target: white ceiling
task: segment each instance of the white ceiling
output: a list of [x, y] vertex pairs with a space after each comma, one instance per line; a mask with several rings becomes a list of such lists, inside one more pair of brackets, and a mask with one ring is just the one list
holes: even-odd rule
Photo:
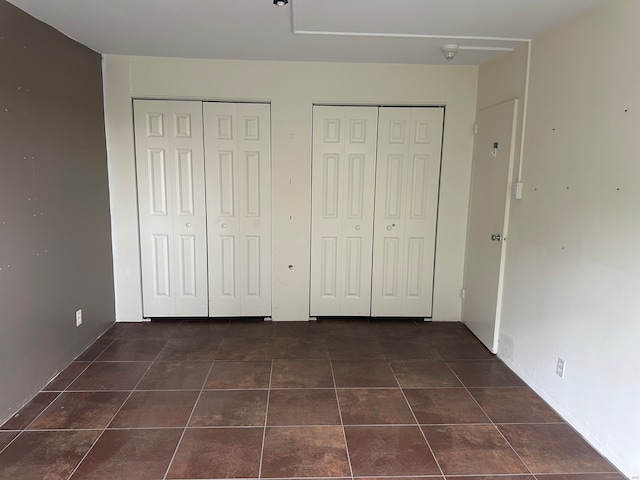
[[[74, 39], [100, 53], [199, 58], [433, 64], [445, 64], [440, 47], [449, 43], [470, 47], [513, 48], [604, 0], [291, 0], [288, 6], [275, 7], [270, 0], [8, 0], [15, 5]], [[499, 55], [501, 51], [461, 50], [450, 63], [460, 65], [481, 64]]]

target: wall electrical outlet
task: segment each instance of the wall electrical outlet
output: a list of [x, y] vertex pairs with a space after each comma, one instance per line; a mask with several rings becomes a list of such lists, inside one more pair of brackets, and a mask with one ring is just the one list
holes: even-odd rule
[[76, 311], [76, 325], [77, 327], [81, 325], [82, 323], [82, 310], [80, 309]]
[[556, 370], [556, 374], [562, 378], [564, 378], [565, 374], [565, 370], [566, 364], [565, 360], [560, 357], [558, 357], [557, 361]]

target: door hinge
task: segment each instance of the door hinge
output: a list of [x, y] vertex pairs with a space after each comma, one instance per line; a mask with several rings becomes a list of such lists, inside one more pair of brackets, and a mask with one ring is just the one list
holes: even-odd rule
[[475, 135], [479, 134], [478, 133], [478, 125], [479, 124], [475, 123], [473, 129], [474, 136]]

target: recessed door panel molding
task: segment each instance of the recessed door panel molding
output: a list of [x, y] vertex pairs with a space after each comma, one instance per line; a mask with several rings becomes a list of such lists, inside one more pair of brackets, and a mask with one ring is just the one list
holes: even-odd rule
[[243, 118], [244, 121], [243, 138], [245, 141], [254, 140], [256, 141], [260, 139], [260, 117], [253, 115], [245, 115]]
[[152, 235], [152, 243], [153, 289], [153, 298], [169, 298], [171, 294], [171, 273], [172, 269], [171, 265], [170, 244], [169, 235]]
[[197, 278], [198, 262], [196, 250], [196, 239], [194, 235], [180, 235], [179, 240], [180, 255], [178, 255], [178, 266], [177, 270], [179, 279], [178, 294], [182, 297], [195, 297], [197, 294]]
[[366, 173], [365, 163], [366, 159], [364, 154], [351, 154], [348, 159], [347, 198], [347, 217], [350, 219], [363, 219], [364, 209], [365, 179], [365, 171]]
[[405, 129], [407, 120], [403, 119], [390, 119], [388, 122], [388, 131], [389, 133], [386, 142], [390, 144], [402, 144], [406, 143]]
[[233, 113], [229, 114], [215, 114], [209, 117], [208, 123], [210, 126], [215, 124], [211, 123], [214, 122], [217, 127], [217, 133], [216, 140], [232, 140], [234, 128], [233, 127]]
[[423, 255], [425, 242], [424, 237], [420, 237], [416, 238], [409, 238], [407, 242], [407, 259], [408, 257], [406, 272], [406, 298], [419, 298], [422, 294], [422, 284], [424, 276], [421, 268], [424, 263]]
[[[208, 186], [210, 191], [209, 195], [218, 195], [219, 201], [215, 203], [214, 208], [216, 208], [219, 216], [231, 217], [234, 216], [235, 207], [235, 192], [236, 190], [234, 182], [234, 161], [233, 163], [234, 152], [230, 151], [219, 151], [214, 153], [218, 158], [217, 162], [207, 162], [217, 164], [217, 176], [214, 171], [210, 176], [215, 183], [213, 184], [209, 183]], [[210, 152], [206, 152], [210, 156]]]
[[166, 169], [164, 149], [152, 148], [147, 151], [149, 161], [148, 170], [150, 199], [148, 203], [150, 207], [150, 214], [164, 216], [168, 215], [167, 206], [167, 194]]
[[245, 176], [244, 180], [245, 186], [245, 192], [244, 205], [246, 217], [260, 217], [261, 186], [260, 161], [260, 152], [246, 152], [245, 156], [244, 169]]
[[334, 299], [338, 298], [337, 286], [339, 282], [337, 274], [338, 272], [338, 241], [337, 237], [323, 237], [321, 241], [321, 261], [322, 269], [320, 277], [321, 277], [321, 297], [326, 299], [327, 298]]
[[431, 143], [431, 122], [424, 120], [418, 120], [414, 123], [415, 129], [415, 143]]
[[192, 138], [191, 115], [183, 113], [174, 113], [174, 122], [175, 126], [174, 130], [176, 138]]
[[162, 112], [147, 112], [145, 116], [146, 118], [146, 137], [164, 137], [164, 116]]
[[261, 266], [262, 262], [261, 257], [261, 250], [260, 246], [261, 240], [261, 236], [254, 236], [248, 235], [244, 237], [245, 246], [244, 247], [247, 260], [246, 266], [247, 280], [245, 286], [246, 290], [245, 295], [247, 297], [260, 297], [261, 293]]
[[178, 215], [183, 216], [191, 216], [195, 214], [195, 207], [194, 203], [195, 199], [194, 184], [193, 159], [191, 150], [177, 150], [176, 155], [176, 187], [178, 203]]
[[[236, 250], [235, 248], [237, 237], [228, 235], [218, 235], [219, 247], [219, 252], [220, 262], [219, 267], [210, 278], [210, 283], [219, 283], [220, 287], [219, 296], [223, 298], [236, 300], [238, 298], [236, 276], [237, 271]], [[215, 256], [216, 252], [211, 253]]]
[[201, 102], [176, 101], [134, 100], [134, 121], [136, 145], [142, 277], [143, 313], [144, 317], [190, 316], [208, 316], [206, 254], [206, 215], [205, 210], [203, 132]]
[[349, 132], [349, 142], [353, 144], [354, 143], [366, 143], [367, 139], [366, 121], [362, 119], [351, 119], [349, 123], [350, 127]]
[[401, 242], [400, 238], [387, 236], [383, 241], [383, 256], [381, 260], [383, 276], [382, 289], [380, 297], [397, 300], [399, 295], [399, 279], [398, 279], [400, 267], [399, 263], [400, 259], [400, 253]]
[[432, 317], [433, 280], [435, 253], [435, 243], [443, 121], [443, 109], [436, 107], [382, 107], [380, 111], [375, 206], [371, 316], [385, 316]]
[[409, 214], [411, 219], [424, 219], [426, 214], [428, 193], [427, 193], [429, 157], [426, 155], [415, 155], [411, 162], [410, 174], [409, 207]]
[[314, 106], [313, 111], [312, 213], [310, 316], [366, 316], [370, 313], [372, 236], [373, 232], [373, 208], [378, 107], [354, 107]]
[[341, 118], [328, 118], [324, 120], [324, 124], [323, 135], [324, 143], [340, 143], [341, 133]]
[[403, 164], [405, 160], [404, 155], [397, 154], [393, 154], [388, 156], [387, 160], [386, 183], [384, 187], [385, 209], [385, 220], [398, 219], [402, 213], [403, 195], [403, 188], [406, 182], [403, 173]]
[[338, 210], [340, 187], [339, 183], [340, 175], [340, 156], [336, 153], [324, 154], [323, 163], [322, 204], [323, 205], [322, 214], [323, 218], [330, 219], [337, 219], [339, 215]]
[[[362, 237], [350, 237], [348, 236], [346, 240], [346, 251], [345, 256], [346, 272], [344, 297], [349, 298], [357, 298], [362, 296], [362, 278], [363, 274], [362, 269], [363, 252]], [[370, 288], [368, 284], [366, 288]]]
[[270, 106], [266, 104], [254, 104], [203, 102], [206, 167], [208, 260], [209, 284], [209, 316], [262, 316], [267, 317], [271, 315], [271, 205]]

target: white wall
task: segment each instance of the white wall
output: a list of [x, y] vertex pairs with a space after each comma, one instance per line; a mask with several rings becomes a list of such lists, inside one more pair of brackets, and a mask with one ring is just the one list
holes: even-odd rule
[[117, 320], [122, 321], [142, 320], [131, 97], [270, 101], [272, 114], [273, 238], [273, 320], [307, 320], [309, 315], [310, 212], [312, 105], [316, 103], [367, 104], [446, 105], [437, 242], [433, 320], [459, 321], [470, 168], [473, 143], [472, 128], [475, 116], [477, 77], [477, 67], [237, 61], [177, 59], [140, 57], [106, 56], [104, 60], [105, 99], [114, 255]]
[[[629, 476], [640, 476], [640, 414], [637, 406], [640, 398], [640, 185], [640, 89], [640, 3], [635, 0], [610, 1], [533, 41], [523, 175], [524, 199], [512, 202], [499, 352], [499, 356], [569, 421], [582, 435]], [[478, 103], [487, 104], [501, 91], [521, 95], [524, 87], [522, 51], [497, 63], [485, 65], [480, 69]], [[566, 376], [563, 380], [554, 373], [558, 355], [567, 360]]]

